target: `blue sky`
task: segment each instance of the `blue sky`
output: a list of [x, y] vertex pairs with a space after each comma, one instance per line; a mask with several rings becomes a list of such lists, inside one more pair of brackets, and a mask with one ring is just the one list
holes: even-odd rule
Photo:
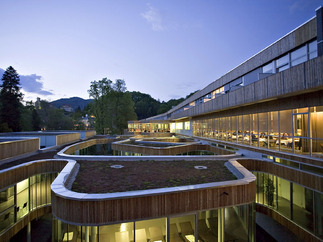
[[204, 87], [315, 15], [315, 9], [323, 4], [321, 0], [172, 0], [154, 0], [150, 1], [134, 0], [122, 0], [116, 1], [102, 0], [0, 0], [0, 74], [10, 65], [14, 67], [20, 75], [25, 100], [36, 100], [37, 96], [50, 101], [62, 98], [77, 96], [84, 98], [89, 98], [87, 91], [92, 81], [106, 77], [114, 81], [119, 78], [125, 80], [128, 91], [138, 91], [149, 94], [154, 98], [166, 101], [172, 98], [184, 97], [188, 94]]

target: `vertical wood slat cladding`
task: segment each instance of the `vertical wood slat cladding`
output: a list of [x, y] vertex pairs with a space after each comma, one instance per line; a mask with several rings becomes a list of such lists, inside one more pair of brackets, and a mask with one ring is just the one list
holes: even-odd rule
[[112, 145], [112, 149], [114, 150], [131, 152], [136, 153], [142, 153], [146, 155], [174, 155], [188, 152], [193, 151], [201, 150], [205, 150], [216, 153], [216, 154], [221, 155], [225, 155], [234, 154], [234, 152], [217, 148], [217, 147], [207, 145], [195, 144], [191, 144], [179, 146], [167, 147], [165, 148], [147, 147], [132, 145], [122, 144], [117, 144], [113, 143]]
[[276, 163], [266, 161], [247, 159], [237, 159], [238, 162], [250, 171], [258, 171], [272, 174], [288, 180], [302, 185], [318, 191], [323, 192], [323, 177], [318, 175], [311, 174], [295, 169], [280, 165]]
[[51, 213], [51, 207], [52, 206], [48, 205], [38, 208], [37, 208], [30, 212], [26, 215], [20, 220], [16, 223], [9, 229], [7, 231], [0, 235], [0, 241], [10, 241], [10, 239], [22, 229], [30, 222], [35, 219], [47, 214]]
[[96, 131], [87, 131], [86, 130], [85, 135], [86, 138], [93, 137], [96, 133]]
[[260, 101], [264, 101], [267, 99], [278, 98], [283, 95], [287, 96], [296, 93], [305, 93], [312, 89], [317, 88], [322, 89], [323, 81], [323, 72], [322, 68], [323, 60], [323, 55], [295, 66], [288, 69], [282, 72], [277, 73], [248, 85], [242, 87], [235, 91], [224, 94], [206, 103], [212, 103], [213, 110], [207, 109], [204, 103], [184, 111], [172, 114], [171, 118], [176, 119], [184, 117], [189, 117], [201, 115], [211, 112], [219, 111], [239, 106], [243, 104], [252, 104]]
[[280, 224], [292, 232], [298, 237], [300, 241], [313, 242], [317, 242], [322, 241], [314, 236], [291, 221], [278, 213], [278, 212], [267, 207], [263, 206], [259, 204], [256, 204], [256, 211], [269, 216], [272, 218]]
[[[290, 51], [298, 47], [315, 38], [317, 34], [316, 18], [314, 18], [309, 21], [292, 32], [288, 34], [263, 50], [259, 53], [249, 59], [207, 86], [207, 87], [196, 93], [180, 104], [172, 109], [170, 110], [172, 111], [184, 106], [193, 101], [207, 94], [233, 80], [267, 63], [272, 60], [277, 58], [285, 53]], [[190, 109], [178, 114], [180, 116], [192, 116]], [[175, 114], [173, 118], [178, 118]]]
[[40, 146], [40, 142], [38, 137], [34, 139], [18, 140], [15, 141], [3, 142], [0, 143], [0, 160], [16, 156], [34, 152], [38, 150]]
[[[199, 150], [206, 150], [215, 153], [219, 155], [225, 155], [234, 154], [234, 152], [218, 148], [213, 146], [197, 144], [191, 144], [179, 146], [175, 146], [163, 148], [149, 147], [140, 146], [123, 144], [124, 143], [112, 143], [112, 149], [114, 150], [131, 152], [136, 153], [142, 153], [148, 155], [173, 155]], [[66, 154], [72, 154], [78, 150], [83, 149], [96, 144], [102, 144], [114, 141], [117, 141], [114, 139], [94, 139], [87, 141], [73, 145], [67, 148], [64, 152]]]
[[81, 133], [68, 133], [70, 134], [66, 134], [58, 135], [56, 137], [56, 145], [61, 145], [69, 143], [80, 140], [81, 135], [79, 134]]
[[51, 172], [52, 173], [61, 171], [67, 163], [67, 161], [61, 160], [41, 160], [43, 161], [39, 161], [25, 164], [21, 166], [8, 170], [4, 171], [0, 171], [0, 189], [4, 188], [17, 183], [34, 175], [38, 174]]
[[[53, 214], [63, 220], [78, 224], [97, 225], [132, 220], [152, 218], [185, 213], [195, 211], [209, 209], [215, 209], [220, 207], [237, 205], [249, 203], [255, 200], [256, 185], [255, 180], [247, 184], [219, 187], [215, 187], [204, 189], [200, 189], [188, 191], [164, 193], [159, 194], [125, 198], [118, 198], [106, 200], [84, 201], [86, 200], [74, 200], [61, 197], [52, 192], [52, 206]], [[229, 195], [224, 195], [225, 191]]]
[[86, 141], [79, 143], [78, 143], [67, 148], [64, 152], [64, 153], [69, 154], [73, 154], [75, 151], [89, 147], [93, 145], [100, 144], [104, 144], [110, 142], [118, 140], [116, 139], [92, 139], [87, 141]]

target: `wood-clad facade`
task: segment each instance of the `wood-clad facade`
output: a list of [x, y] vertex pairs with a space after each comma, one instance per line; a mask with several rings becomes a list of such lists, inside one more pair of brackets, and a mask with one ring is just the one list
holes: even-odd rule
[[1, 142], [0, 145], [0, 161], [6, 159], [20, 155], [24, 155], [30, 153], [35, 152], [39, 150], [40, 144], [40, 142], [38, 138], [29, 138], [31, 139], [15, 140], [6, 140], [6, 142]]
[[202, 186], [194, 185], [177, 188], [165, 188], [152, 190], [101, 195], [93, 195], [89, 194], [78, 199], [75, 193], [64, 192], [59, 185], [63, 186], [63, 184], [57, 184], [54, 182], [52, 186], [52, 202], [53, 214], [61, 220], [80, 225], [99, 225], [113, 223], [118, 223], [126, 221], [156, 218], [169, 216], [203, 210], [217, 209], [218, 208], [238, 205], [252, 203], [255, 198], [255, 177], [241, 166], [239, 172], [243, 172], [241, 179], [225, 182], [218, 182], [207, 184]]
[[[323, 157], [323, 41], [323, 8], [319, 7], [316, 11], [316, 16], [281, 38], [207, 86], [164, 114], [150, 119], [167, 119], [170, 123], [170, 132], [175, 134], [202, 140], [211, 144], [217, 143], [219, 147], [234, 147], [238, 153], [249, 158], [239, 160], [247, 169], [253, 171], [261, 180], [257, 181], [257, 197], [256, 201], [263, 208], [256, 208], [261, 212], [266, 213], [291, 230], [302, 240], [315, 241], [323, 239], [323, 215], [321, 211], [323, 197], [322, 193]], [[264, 194], [266, 184], [269, 180], [275, 184], [277, 200], [275, 206], [271, 206]], [[277, 206], [286, 203], [288, 208], [286, 214]], [[308, 225], [298, 219], [309, 221]], [[284, 187], [285, 193], [281, 190], [280, 185]]]

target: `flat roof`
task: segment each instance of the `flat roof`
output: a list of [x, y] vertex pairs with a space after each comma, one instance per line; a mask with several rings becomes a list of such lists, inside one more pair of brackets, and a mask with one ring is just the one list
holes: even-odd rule
[[78, 161], [80, 168], [72, 187], [71, 191], [82, 193], [108, 193], [133, 191], [172, 187], [185, 186], [233, 180], [237, 179], [235, 176], [224, 164], [227, 160], [199, 160], [187, 161], [184, 156], [182, 160], [168, 160], [162, 161], [152, 160], [115, 161], [111, 160], [101, 161]]

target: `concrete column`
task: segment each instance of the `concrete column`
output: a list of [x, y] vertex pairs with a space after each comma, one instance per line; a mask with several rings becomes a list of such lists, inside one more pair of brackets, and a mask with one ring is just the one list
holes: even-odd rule
[[218, 242], [223, 242], [224, 240], [224, 234], [225, 218], [225, 208], [219, 208], [218, 211]]
[[317, 31], [317, 38], [318, 52], [318, 56], [322, 56], [323, 54], [323, 8], [322, 6], [317, 9], [316, 10]]
[[91, 242], [95, 242], [97, 241], [96, 237], [97, 239], [97, 228], [99, 227], [95, 226], [91, 226]]
[[89, 236], [90, 232], [89, 234], [90, 231], [90, 227], [88, 226], [84, 226], [85, 230], [85, 242], [90, 242], [89, 239], [90, 234]]
[[31, 223], [30, 221], [27, 225], [27, 242], [31, 242]]
[[57, 236], [56, 234], [57, 238], [62, 238], [63, 237], [62, 234], [62, 227], [61, 229], [62, 224], [61, 226], [62, 222], [58, 219], [57, 220]]

